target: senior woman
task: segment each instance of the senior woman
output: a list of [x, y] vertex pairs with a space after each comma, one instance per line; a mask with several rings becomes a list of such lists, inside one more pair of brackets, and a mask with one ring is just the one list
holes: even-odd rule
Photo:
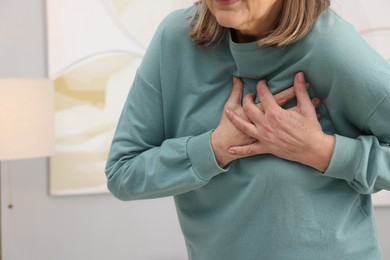
[[328, 0], [203, 0], [188, 8], [171, 13], [160, 25], [138, 71], [121, 116], [109, 155], [106, 170], [109, 190], [120, 200], [131, 200], [173, 196], [188, 250], [189, 259], [199, 260], [316, 259], [355, 259], [368, 260], [381, 258], [370, 193], [390, 188], [390, 126], [388, 119], [390, 112], [390, 65], [361, 39], [351, 26], [330, 9]]

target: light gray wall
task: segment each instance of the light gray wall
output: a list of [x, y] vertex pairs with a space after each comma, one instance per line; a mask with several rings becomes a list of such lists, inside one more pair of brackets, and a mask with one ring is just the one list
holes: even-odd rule
[[[12, 161], [12, 178], [11, 183], [4, 163], [2, 164], [1, 183], [2, 216], [3, 260], [108, 260], [165, 260], [173, 260], [186, 259], [185, 248], [171, 199], [164, 199], [126, 203], [117, 201], [108, 195], [67, 197], [48, 197], [48, 167], [46, 159]], [[0, 77], [46, 77], [46, 58], [44, 0], [1, 0], [0, 5]], [[390, 208], [380, 208], [376, 210], [379, 230], [386, 260], [390, 260]], [[15, 208], [9, 211], [7, 205], [10, 190]]]
[[[171, 199], [130, 202], [131, 203], [120, 202], [108, 195], [64, 197], [48, 197], [47, 192], [48, 181], [47, 174], [47, 162], [43, 159], [36, 159], [12, 162], [12, 187], [9, 186], [9, 175], [4, 172], [5, 168], [3, 162], [2, 181], [2, 213], [3, 223], [2, 227], [3, 239], [4, 260], [128, 260], [177, 260], [186, 259], [185, 246], [176, 220], [176, 216]], [[11, 211], [7, 207], [9, 189], [12, 188], [12, 194], [14, 207]]]
[[2, 0], [0, 3], [0, 77], [41, 77], [46, 75], [46, 50], [44, 10], [44, 0]]
[[[118, 201], [109, 195], [62, 197], [48, 197], [48, 163], [46, 159], [11, 161], [12, 176], [8, 174], [4, 162], [1, 166], [1, 195], [2, 207], [1, 211], [3, 247], [3, 260], [141, 260], [177, 260], [186, 259], [185, 246], [174, 209], [172, 199], [164, 199], [126, 203]], [[0, 78], [46, 77], [46, 71], [45, 0], [0, 0]], [[7, 207], [10, 191], [14, 207], [11, 211]]]
[[379, 232], [381, 242], [384, 255], [384, 260], [390, 260], [390, 207], [385, 207], [381, 208], [376, 208], [377, 223], [377, 227]]

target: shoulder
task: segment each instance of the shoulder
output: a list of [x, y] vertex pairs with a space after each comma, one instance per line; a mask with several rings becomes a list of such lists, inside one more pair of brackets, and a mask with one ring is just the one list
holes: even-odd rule
[[[161, 22], [156, 30], [143, 58], [143, 63], [151, 64], [155, 63], [161, 56], [161, 52], [165, 53], [174, 51], [177, 44], [181, 44], [184, 42], [191, 42], [189, 35], [189, 28], [190, 20], [196, 8], [193, 4], [193, 6], [183, 9], [176, 10], [167, 15]], [[151, 63], [148, 62], [150, 59]]]
[[303, 41], [307, 44], [309, 44], [311, 48], [318, 49], [325, 49], [329, 50], [331, 49], [333, 53], [341, 49], [346, 49], [350, 46], [360, 46], [364, 42], [363, 40], [355, 29], [352, 24], [345, 20], [341, 17], [332, 9], [327, 9], [321, 16], [315, 24], [309, 34], [305, 37]]
[[327, 10], [317, 22], [310, 33], [302, 41], [298, 43], [302, 52], [306, 55], [309, 65], [307, 69], [309, 79], [315, 90], [324, 100], [329, 111], [333, 111], [335, 118], [342, 115], [351, 122], [355, 122], [360, 129], [364, 128], [364, 123], [374, 110], [390, 92], [390, 65], [388, 61], [377, 52], [364, 40], [350, 23], [345, 20], [332, 10]]
[[302, 48], [310, 51], [315, 62], [314, 66], [318, 67], [319, 70], [326, 72], [330, 75], [340, 75], [345, 78], [355, 81], [360, 80], [364, 81], [369, 78], [380, 82], [387, 83], [381, 85], [386, 85], [386, 89], [389, 89], [390, 75], [390, 66], [389, 62], [364, 40], [350, 23], [342, 18], [333, 10], [329, 9], [322, 15], [308, 35], [302, 41]]
[[185, 59], [192, 56], [190, 55], [197, 50], [190, 37], [189, 32], [191, 18], [196, 10], [196, 6], [192, 6], [187, 8], [174, 11], [164, 18], [155, 32], [153, 38], [149, 44], [137, 72], [140, 76], [157, 90], [161, 92], [161, 83], [163, 80], [165, 71], [169, 71], [169, 78], [173, 72], [179, 73], [178, 67], [183, 64], [179, 59]]
[[387, 66], [388, 62], [371, 46], [366, 42], [356, 30], [353, 25], [341, 17], [332, 9], [328, 9], [322, 15], [306, 38], [306, 44], [310, 44], [306, 46], [321, 54], [324, 61], [332, 62], [336, 61], [341, 64], [363, 61], [370, 63], [381, 64], [379, 65]]
[[196, 11], [196, 6], [195, 4], [191, 6], [183, 9], [176, 10], [172, 12], [167, 16], [166, 16], [157, 29], [157, 33], [160, 33], [164, 37], [175, 38], [173, 37], [185, 34], [188, 35], [190, 26], [191, 19]]

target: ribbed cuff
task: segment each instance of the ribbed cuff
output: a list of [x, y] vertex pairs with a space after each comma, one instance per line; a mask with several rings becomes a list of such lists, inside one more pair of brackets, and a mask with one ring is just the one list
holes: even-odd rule
[[221, 173], [226, 172], [230, 169], [229, 168], [225, 169], [221, 168], [218, 164], [215, 158], [211, 144], [211, 131], [201, 134], [201, 135], [189, 138], [187, 145], [187, 154], [192, 164], [195, 173], [201, 180], [208, 181], [215, 176]]
[[348, 181], [352, 181], [355, 177], [360, 165], [361, 159], [362, 149], [363, 149], [361, 144], [358, 140], [345, 137], [339, 135], [335, 135], [336, 139], [334, 151], [331, 160], [330, 164], [324, 174], [326, 176], [344, 180]]

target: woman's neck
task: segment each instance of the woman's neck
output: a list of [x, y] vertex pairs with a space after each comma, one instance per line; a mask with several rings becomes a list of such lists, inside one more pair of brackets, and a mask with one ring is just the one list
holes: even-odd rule
[[275, 4], [265, 15], [254, 22], [246, 25], [241, 28], [237, 29], [232, 29], [232, 36], [234, 41], [240, 43], [244, 43], [256, 41], [261, 39], [271, 34], [279, 22], [283, 6], [282, 1], [276, 1]]

